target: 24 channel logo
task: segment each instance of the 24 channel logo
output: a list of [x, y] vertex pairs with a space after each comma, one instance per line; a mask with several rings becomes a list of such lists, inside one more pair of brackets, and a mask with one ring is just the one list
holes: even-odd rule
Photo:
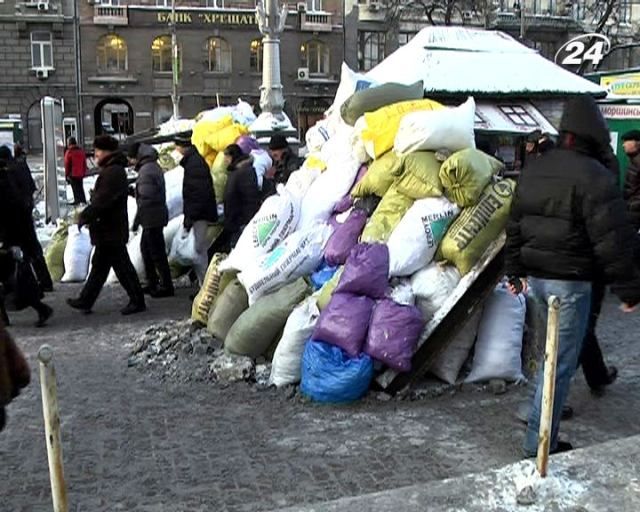
[[608, 37], [602, 34], [594, 33], [579, 35], [565, 43], [557, 52], [554, 58], [554, 62], [559, 65], [567, 67], [580, 66], [584, 63], [591, 63], [594, 68], [598, 66], [611, 49], [611, 43]]

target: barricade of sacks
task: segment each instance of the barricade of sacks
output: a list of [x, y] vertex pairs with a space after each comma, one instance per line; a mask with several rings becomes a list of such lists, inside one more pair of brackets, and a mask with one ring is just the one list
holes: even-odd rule
[[[502, 163], [475, 149], [473, 128], [475, 104], [471, 97], [459, 107], [447, 107], [423, 98], [422, 85], [377, 84], [343, 66], [343, 77], [333, 105], [319, 123], [306, 134], [309, 155], [302, 168], [263, 205], [243, 233], [235, 249], [228, 255], [215, 255], [205, 283], [193, 305], [192, 318], [204, 324], [229, 353], [272, 358], [271, 383], [277, 386], [300, 383], [302, 392], [316, 401], [337, 403], [355, 400], [367, 393], [375, 372], [388, 368], [402, 373], [410, 370], [413, 356], [426, 326], [505, 228], [516, 182], [498, 177]], [[434, 365], [433, 374], [454, 383], [472, 350], [477, 330], [484, 334], [478, 338], [470, 380], [484, 380], [517, 365], [504, 359], [513, 355], [496, 346], [503, 338], [496, 325], [514, 327], [513, 340], [520, 328], [520, 345], [523, 323], [501, 320], [497, 312], [504, 305], [492, 297], [480, 318], [463, 330], [467, 338], [455, 341]], [[524, 299], [507, 296], [499, 289], [500, 300], [521, 304]], [[522, 374], [514, 371], [507, 376], [517, 381]], [[522, 314], [522, 308], [514, 308], [513, 316]]]

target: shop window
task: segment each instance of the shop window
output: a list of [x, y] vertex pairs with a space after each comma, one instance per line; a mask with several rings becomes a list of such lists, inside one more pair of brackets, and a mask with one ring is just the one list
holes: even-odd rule
[[107, 73], [114, 73], [123, 72], [128, 69], [128, 60], [127, 45], [124, 39], [114, 34], [110, 34], [99, 39], [97, 46], [97, 67], [100, 72]]
[[206, 6], [209, 8], [222, 9], [225, 7], [224, 4], [224, 0], [206, 0]]
[[534, 129], [538, 128], [538, 124], [528, 112], [525, 108], [519, 105], [499, 105], [499, 110], [515, 125], [525, 127], [530, 127]]
[[[154, 72], [172, 72], [172, 47], [171, 36], [164, 35], [156, 38], [152, 44], [152, 68]], [[180, 68], [181, 58], [181, 50], [178, 45], [178, 63]]]
[[228, 42], [224, 39], [217, 37], [208, 38], [207, 46], [208, 52], [208, 70], [211, 72], [226, 73], [230, 73], [232, 68], [231, 48]]
[[328, 46], [320, 41], [314, 40], [306, 43], [301, 46], [301, 57], [303, 66], [308, 68], [311, 77], [329, 76], [330, 68], [330, 52]]
[[262, 72], [263, 66], [263, 48], [261, 39], [254, 39], [250, 45], [250, 68], [252, 72]]
[[371, 69], [383, 60], [385, 56], [386, 33], [382, 32], [367, 32], [361, 31], [359, 34], [358, 57], [359, 63], [359, 69], [362, 71], [367, 71]]
[[415, 35], [416, 34], [410, 33], [399, 33], [398, 36], [398, 40], [399, 46], [403, 46], [407, 44]]
[[323, 0], [306, 0], [306, 8], [307, 12], [323, 12]]
[[161, 7], [171, 7], [171, 0], [156, 0], [156, 6]]
[[39, 32], [31, 32], [31, 45], [32, 67], [35, 68], [42, 68], [53, 69], [53, 58], [52, 37], [50, 32]]

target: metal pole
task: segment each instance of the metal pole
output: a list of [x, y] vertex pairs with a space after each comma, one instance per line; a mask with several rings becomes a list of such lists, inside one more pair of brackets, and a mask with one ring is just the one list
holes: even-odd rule
[[57, 400], [57, 385], [55, 367], [53, 363], [53, 351], [51, 347], [45, 344], [40, 349], [38, 353], [40, 378], [47, 450], [53, 506], [54, 512], [68, 512], [68, 507], [64, 475], [59, 412]]
[[525, 36], [525, 0], [520, 0], [521, 4], [520, 5], [520, 39], [523, 40]]
[[179, 119], [179, 94], [178, 89], [179, 83], [179, 55], [176, 28], [176, 12], [175, 7], [176, 0], [172, 0], [171, 9], [171, 37], [172, 71], [172, 95], [173, 115], [174, 119]]
[[557, 357], [558, 351], [559, 327], [559, 318], [560, 300], [555, 295], [548, 298], [548, 314], [544, 369], [544, 381], [541, 410], [537, 459], [537, 468], [541, 477], [546, 477], [548, 466], [551, 432], [552, 425], [555, 389]]

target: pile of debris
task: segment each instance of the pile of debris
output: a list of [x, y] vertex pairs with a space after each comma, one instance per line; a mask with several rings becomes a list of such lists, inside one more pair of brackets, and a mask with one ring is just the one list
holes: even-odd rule
[[135, 367], [160, 379], [181, 382], [205, 381], [209, 382], [228, 383], [244, 381], [266, 387], [271, 368], [269, 364], [262, 360], [255, 361], [248, 357], [225, 354], [221, 342], [212, 336], [204, 329], [190, 320], [182, 321], [169, 321], [149, 327], [143, 333], [133, 337], [131, 353], [128, 362], [128, 367]]

